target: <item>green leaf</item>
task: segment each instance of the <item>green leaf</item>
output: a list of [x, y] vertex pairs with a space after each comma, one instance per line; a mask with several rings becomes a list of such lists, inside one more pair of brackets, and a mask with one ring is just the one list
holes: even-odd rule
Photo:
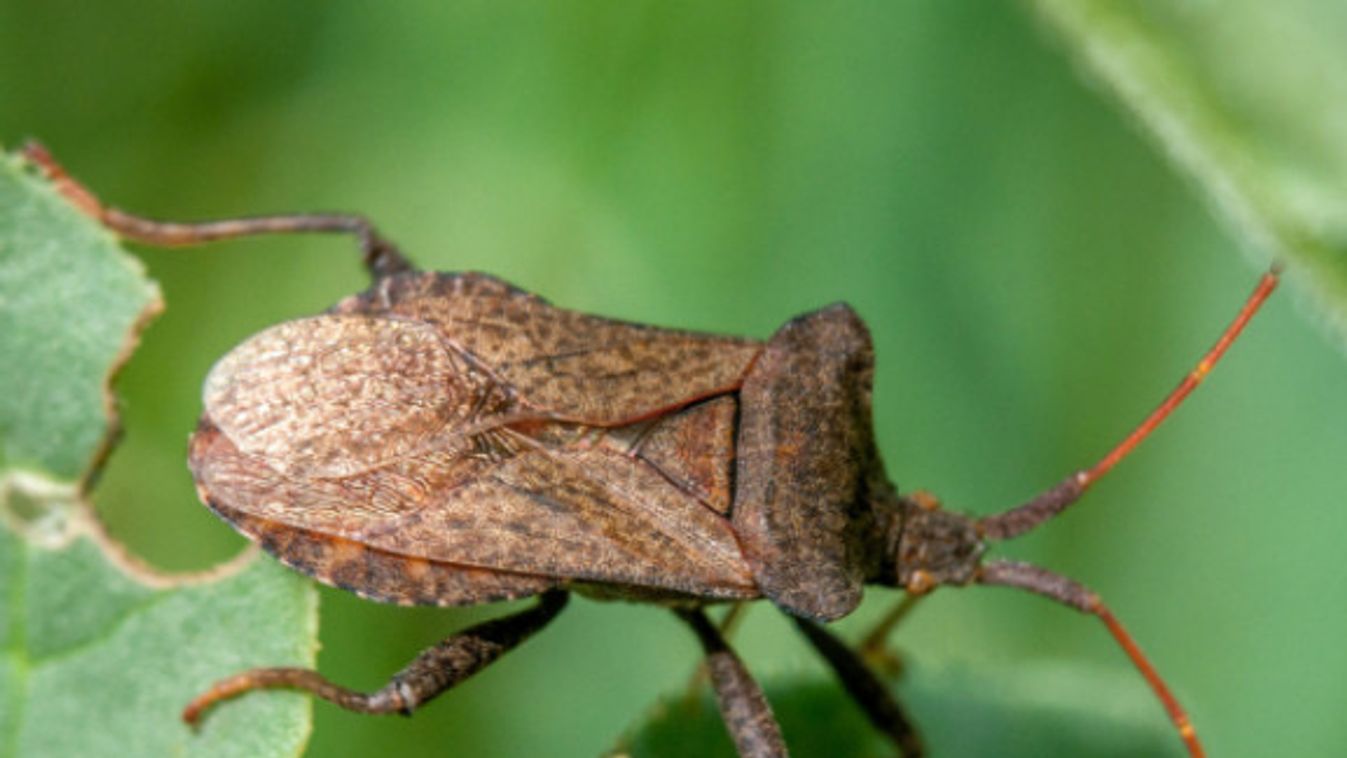
[[159, 309], [158, 289], [106, 231], [74, 209], [45, 181], [33, 176], [18, 158], [0, 155], [0, 356], [0, 523], [0, 756], [142, 755], [277, 756], [298, 754], [307, 740], [311, 716], [308, 698], [276, 692], [245, 698], [215, 712], [198, 735], [178, 719], [182, 706], [214, 680], [249, 666], [273, 664], [312, 665], [315, 653], [316, 596], [307, 583], [251, 553], [206, 576], [174, 578], [147, 569], [105, 535], [87, 500], [88, 488], [109, 448], [116, 424], [109, 382], [134, 347], [140, 329]]
[[159, 288], [144, 278], [140, 264], [118, 249], [111, 235], [63, 200], [50, 185], [26, 174], [19, 158], [0, 155], [0, 356], [0, 375], [0, 472], [28, 469], [44, 471], [61, 481], [80, 481], [109, 434], [112, 422], [107, 386], [111, 375], [132, 350], [140, 324], [159, 312]]
[[[909, 709], [931, 754], [950, 757], [995, 755], [1001, 758], [1052, 756], [1182, 756], [1181, 742], [1159, 705], [1136, 676], [1123, 671], [1107, 673], [1060, 664], [1038, 663], [1012, 667], [981, 666], [975, 669], [910, 666], [896, 689], [897, 698]], [[830, 679], [800, 677], [768, 683], [767, 692], [793, 755], [847, 758], [894, 755], [893, 747], [881, 739], [859, 710]], [[668, 697], [628, 736], [618, 752], [635, 758], [734, 757], [734, 751], [710, 694], [699, 697]]]
[[1347, 5], [1314, 0], [1195, 2], [1164, 0], [1031, 0], [1031, 5], [1060, 32], [1074, 55], [1130, 109], [1181, 168], [1194, 178], [1263, 262], [1270, 258], [1288, 262], [1290, 277], [1310, 292], [1339, 333], [1347, 337], [1347, 78]]
[[311, 719], [309, 698], [287, 693], [255, 694], [229, 703], [208, 716], [199, 735], [178, 719], [182, 706], [214, 680], [257, 664], [313, 665], [316, 604], [311, 589], [272, 562], [250, 559], [226, 579], [184, 583], [176, 588], [152, 588], [114, 564], [97, 540], [83, 536], [58, 551], [28, 543], [9, 529], [0, 532], [0, 584], [7, 592], [0, 618], [4, 654], [0, 666], [0, 756], [57, 756], [94, 755], [292, 756], [300, 753], [307, 739]]

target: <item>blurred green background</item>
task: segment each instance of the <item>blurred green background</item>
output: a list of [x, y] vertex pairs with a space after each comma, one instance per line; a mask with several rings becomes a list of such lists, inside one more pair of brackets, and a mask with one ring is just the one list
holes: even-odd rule
[[[891, 473], [902, 488], [931, 488], [953, 507], [984, 513], [1018, 502], [1102, 453], [1167, 392], [1232, 315], [1259, 273], [1203, 200], [1022, 8], [972, 0], [830, 5], [759, 3], [328, 3], [0, 0], [0, 141], [36, 136], [107, 201], [147, 214], [182, 219], [289, 210], [349, 209], [367, 212], [425, 268], [489, 270], [562, 305], [632, 320], [765, 337], [785, 318], [842, 299], [869, 321], [877, 348], [876, 426]], [[1336, 755], [1347, 742], [1347, 573], [1340, 562], [1347, 421], [1347, 361], [1295, 295], [1278, 295], [1211, 381], [1176, 418], [1066, 519], [1004, 551], [1066, 572], [1099, 589], [1178, 689], [1214, 755]], [[127, 434], [95, 497], [113, 532], [159, 566], [198, 569], [233, 555], [243, 542], [198, 505], [183, 460], [202, 379], [215, 357], [267, 324], [319, 310], [365, 283], [346, 240], [275, 239], [142, 255], [169, 304], [120, 380]], [[579, 601], [541, 637], [410, 720], [357, 718], [318, 704], [310, 755], [595, 755], [660, 694], [682, 686], [697, 657], [691, 635], [655, 608]], [[980, 588], [938, 592], [896, 637], [913, 658], [933, 666], [1061, 660], [1080, 667], [1127, 670], [1127, 662], [1097, 623], [1027, 595]], [[430, 641], [501, 608], [442, 611], [382, 607], [324, 589], [321, 669], [350, 686], [375, 686]], [[751, 667], [764, 675], [817, 668], [810, 652], [775, 611], [755, 608], [738, 644]], [[898, 594], [877, 590], [840, 629], [855, 635]]]

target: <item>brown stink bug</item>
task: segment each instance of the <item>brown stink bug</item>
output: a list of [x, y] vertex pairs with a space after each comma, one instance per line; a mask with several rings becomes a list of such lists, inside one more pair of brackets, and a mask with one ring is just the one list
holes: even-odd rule
[[790, 320], [766, 342], [656, 328], [567, 311], [485, 274], [419, 272], [361, 216], [306, 214], [187, 224], [154, 222], [103, 206], [37, 147], [28, 151], [78, 206], [129, 240], [174, 246], [260, 233], [343, 232], [357, 236], [373, 285], [323, 313], [267, 328], [220, 359], [205, 382], [203, 414], [190, 443], [189, 464], [202, 500], [218, 515], [288, 565], [323, 582], [381, 602], [453, 606], [538, 595], [535, 607], [459, 632], [424, 652], [375, 693], [352, 692], [307, 669], [257, 668], [219, 682], [188, 705], [182, 717], [193, 724], [218, 701], [258, 688], [295, 687], [361, 713], [408, 713], [479, 670], [553, 620], [572, 593], [665, 604], [688, 623], [701, 641], [724, 719], [741, 756], [786, 756], [786, 748], [763, 693], [703, 610], [707, 604], [767, 598], [792, 618], [878, 728], [909, 757], [922, 753], [917, 734], [891, 693], [852, 650], [821, 625], [854, 611], [867, 582], [906, 589], [909, 601], [945, 584], [1020, 587], [1100, 618], [1154, 690], [1192, 756], [1204, 752], [1186, 714], [1141, 650], [1096, 594], [1075, 581], [1026, 562], [983, 559], [988, 544], [1022, 535], [1062, 512], [1149, 434], [1206, 375], [1278, 283], [1276, 269], [1264, 276], [1239, 314], [1197, 366], [1145, 421], [1101, 460], [1020, 506], [981, 519], [945, 510], [929, 494], [900, 495], [889, 480], [871, 431], [872, 346], [866, 326], [847, 305], [834, 305]]

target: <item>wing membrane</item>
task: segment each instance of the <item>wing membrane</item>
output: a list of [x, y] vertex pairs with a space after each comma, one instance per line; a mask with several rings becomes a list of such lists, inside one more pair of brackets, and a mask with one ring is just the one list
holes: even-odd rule
[[[757, 588], [726, 517], [734, 404], [721, 401], [707, 422], [714, 437], [705, 450], [667, 450], [675, 441], [652, 435], [645, 457], [620, 445], [593, 443], [602, 437], [737, 389], [762, 347], [758, 342], [629, 324], [559, 309], [487, 275], [415, 274], [386, 277], [370, 290], [340, 303], [326, 315], [279, 324], [245, 342], [216, 364], [206, 385], [206, 413], [192, 444], [190, 462], [204, 499], [242, 530], [294, 565], [335, 584], [394, 586], [389, 570], [413, 571], [419, 562], [532, 577], [528, 582], [583, 582], [714, 597], [756, 597]], [[715, 495], [712, 511], [686, 490], [690, 483]], [[363, 581], [343, 581], [342, 572], [363, 572]], [[382, 557], [356, 560], [357, 548]]]
[[604, 449], [560, 450], [531, 448], [503, 460], [486, 457], [425, 455], [346, 478], [308, 478], [288, 476], [268, 467], [263, 459], [240, 452], [219, 430], [207, 425], [194, 438], [190, 462], [204, 497], [247, 516], [368, 547], [406, 558], [570, 580], [606, 583], [716, 597], [753, 597], [758, 592], [727, 520], [680, 492], [645, 462]]

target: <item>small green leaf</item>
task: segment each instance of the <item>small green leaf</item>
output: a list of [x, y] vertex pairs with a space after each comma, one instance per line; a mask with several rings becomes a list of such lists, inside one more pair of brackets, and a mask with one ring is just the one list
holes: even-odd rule
[[43, 471], [60, 480], [75, 481], [83, 477], [112, 425], [107, 388], [110, 377], [133, 349], [140, 324], [159, 312], [160, 302], [157, 286], [145, 278], [140, 264], [118, 248], [112, 236], [62, 199], [51, 185], [28, 174], [19, 158], [0, 154], [0, 356], [0, 448], [0, 473], [25, 468]]
[[1059, 31], [1073, 53], [1139, 118], [1174, 161], [1198, 181], [1243, 239], [1259, 250], [1259, 260], [1275, 259], [1288, 262], [1290, 277], [1308, 290], [1340, 334], [1347, 336], [1347, 76], [1347, 5], [1314, 0], [1195, 2], [1164, 0], [1031, 0], [1031, 5]]
[[316, 595], [307, 583], [273, 564], [247, 556], [204, 577], [164, 577], [144, 567], [105, 535], [87, 500], [87, 489], [109, 447], [116, 423], [109, 383], [117, 368], [130, 356], [140, 329], [160, 308], [158, 289], [107, 232], [67, 203], [50, 184], [32, 175], [20, 159], [0, 154], [0, 557], [0, 756], [149, 755], [282, 756], [299, 754], [307, 739], [311, 719], [308, 698], [278, 692], [250, 697], [212, 714], [198, 735], [178, 718], [183, 705], [214, 680], [250, 666], [274, 664], [312, 665], [316, 649]]
[[311, 588], [272, 562], [247, 559], [225, 580], [184, 582], [174, 588], [152, 588], [114, 563], [95, 538], [84, 536], [57, 550], [30, 544], [9, 529], [0, 529], [0, 586], [7, 592], [0, 616], [0, 756], [297, 756], [307, 741], [311, 718], [309, 698], [287, 693], [257, 694], [228, 703], [208, 716], [200, 733], [195, 733], [178, 718], [184, 705], [214, 680], [258, 664], [313, 665], [317, 606]]
[[[1182, 744], [1161, 708], [1137, 677], [1126, 672], [1105, 673], [1057, 664], [1038, 663], [1021, 666], [935, 669], [911, 665], [894, 692], [913, 717], [930, 754], [949, 757], [996, 756], [1003, 758], [1047, 756], [1120, 757], [1183, 755]], [[813, 677], [771, 681], [766, 689], [792, 755], [863, 758], [895, 755], [895, 749], [875, 732], [858, 708], [831, 679]], [[735, 754], [711, 695], [666, 698], [627, 738], [618, 752], [636, 758], [734, 758]]]

